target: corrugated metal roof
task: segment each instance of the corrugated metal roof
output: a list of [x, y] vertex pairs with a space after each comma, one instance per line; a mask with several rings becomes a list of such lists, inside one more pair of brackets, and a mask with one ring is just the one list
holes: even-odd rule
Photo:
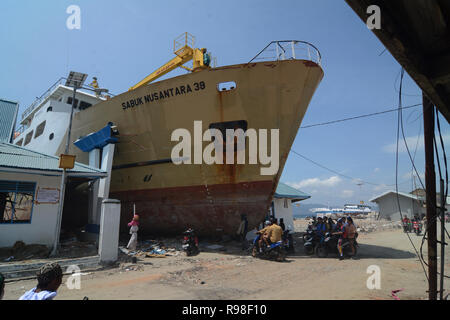
[[17, 118], [18, 108], [18, 103], [1, 99], [0, 100], [0, 142], [10, 142], [13, 133], [13, 129]]
[[275, 198], [285, 198], [303, 200], [310, 198], [311, 196], [299, 190], [292, 187], [281, 182], [279, 182], [276, 191], [274, 195]]
[[[7, 143], [0, 142], [0, 167], [16, 168], [21, 169], [29, 169], [49, 171], [63, 171], [59, 167], [59, 157], [44, 154], [21, 147]], [[67, 170], [68, 172], [87, 173], [91, 173], [95, 176], [104, 176], [105, 172], [95, 168], [76, 162], [74, 168]]]
[[[398, 192], [398, 196], [399, 195], [416, 200], [424, 201], [425, 199], [425, 197], [421, 197], [416, 195], [400, 192]], [[389, 190], [391, 191], [387, 191], [369, 200], [371, 202], [377, 202], [377, 200], [389, 194], [397, 194], [397, 192], [395, 191]]]

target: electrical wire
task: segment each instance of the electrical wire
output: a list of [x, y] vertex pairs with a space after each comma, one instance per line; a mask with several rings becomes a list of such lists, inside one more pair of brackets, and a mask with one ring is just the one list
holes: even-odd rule
[[[401, 110], [402, 102], [402, 89], [404, 70], [402, 67], [401, 74], [400, 84], [399, 97], [399, 103], [398, 114], [396, 144], [396, 166], [395, 172], [396, 172], [395, 176], [396, 186], [396, 196], [401, 220], [403, 223], [403, 215], [401, 210], [400, 199], [398, 192], [398, 163], [399, 149], [399, 145], [400, 127], [403, 131], [403, 125], [401, 125], [402, 121], [402, 108]], [[408, 233], [406, 231], [406, 234], [411, 244], [415, 251], [423, 270], [425, 276], [428, 282], [429, 278], [424, 266], [423, 259], [417, 250]], [[404, 138], [404, 142], [407, 147], [406, 139]], [[404, 133], [403, 136], [404, 137]]]
[[[390, 185], [378, 184], [370, 182], [365, 181], [359, 178], [355, 178], [347, 175], [342, 174], [335, 170], [329, 168], [301, 154], [296, 151], [291, 149], [290, 151], [295, 154], [319, 167], [338, 175], [347, 179], [354, 180], [362, 182], [366, 184], [377, 186], [394, 186], [395, 184]], [[408, 182], [410, 181], [405, 181], [403, 182], [398, 184], [403, 184]]]
[[[309, 125], [302, 126], [298, 129], [304, 129], [319, 126], [327, 125], [346, 121], [358, 119], [368, 117], [379, 115], [387, 113], [394, 112], [400, 110], [397, 108], [393, 108], [395, 109], [384, 110], [384, 111], [368, 114], [367, 114], [351, 117], [335, 120]], [[412, 105], [411, 105], [404, 107], [401, 108], [403, 109], [407, 109], [423, 105], [420, 103]], [[415, 121], [418, 119], [414, 120]]]

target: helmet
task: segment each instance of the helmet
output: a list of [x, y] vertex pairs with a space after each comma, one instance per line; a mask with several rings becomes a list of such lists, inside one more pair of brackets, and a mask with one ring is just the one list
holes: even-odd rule
[[268, 220], [265, 221], [265, 226], [266, 226], [270, 225], [270, 221]]

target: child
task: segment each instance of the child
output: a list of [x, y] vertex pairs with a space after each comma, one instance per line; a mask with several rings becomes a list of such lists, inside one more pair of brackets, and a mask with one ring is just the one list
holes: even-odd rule
[[139, 221], [139, 217], [138, 215], [134, 215], [133, 220], [129, 223], [128, 224], [129, 227], [131, 227], [130, 230], [131, 237], [127, 246], [127, 249], [131, 251], [135, 251], [136, 250], [137, 242], [137, 236]]
[[28, 291], [19, 298], [19, 300], [52, 300], [57, 295], [57, 291], [62, 282], [63, 277], [63, 273], [61, 268], [58, 263], [49, 263], [42, 266], [37, 274], [38, 283], [36, 287]]

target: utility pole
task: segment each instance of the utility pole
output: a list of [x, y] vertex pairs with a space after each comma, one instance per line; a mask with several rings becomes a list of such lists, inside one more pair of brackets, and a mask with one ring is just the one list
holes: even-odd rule
[[439, 294], [440, 300], [443, 300], [444, 288], [444, 277], [445, 255], [445, 206], [446, 202], [444, 186], [444, 180], [440, 179], [440, 198], [441, 220], [441, 226], [440, 230], [441, 234], [441, 254], [440, 258], [441, 262], [440, 271], [440, 290]]
[[76, 94], [77, 89], [82, 87], [88, 75], [80, 73], [71, 71], [66, 81], [65, 85], [69, 87], [73, 87], [73, 91], [72, 104], [70, 112], [69, 125], [67, 134], [67, 138], [65, 148], [65, 153], [60, 156], [60, 166], [63, 170], [61, 178], [60, 195], [59, 204], [56, 227], [55, 228], [55, 232], [53, 249], [51, 255], [53, 256], [57, 254], [58, 250], [60, 235], [62, 219], [63, 212], [64, 206], [64, 201], [65, 191], [67, 183], [67, 174], [66, 169], [70, 169], [73, 168], [73, 163], [68, 166], [66, 164], [62, 165], [61, 158], [72, 157], [68, 154], [70, 145], [71, 129], [72, 125], [74, 108], [75, 108]]
[[426, 208], [427, 230], [428, 236], [427, 240], [428, 248], [428, 258], [429, 300], [437, 300], [437, 247], [436, 200], [436, 180], [434, 162], [434, 151], [433, 147], [434, 127], [434, 106], [423, 91], [423, 109], [424, 131], [425, 159], [425, 173], [426, 195]]

